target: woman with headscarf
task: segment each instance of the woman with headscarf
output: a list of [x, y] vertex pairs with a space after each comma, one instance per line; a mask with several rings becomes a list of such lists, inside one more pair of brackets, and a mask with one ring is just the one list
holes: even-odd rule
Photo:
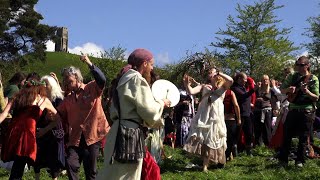
[[[144, 137], [139, 133], [139, 129], [142, 125], [151, 126], [161, 119], [162, 112], [164, 107], [170, 107], [170, 101], [166, 99], [156, 101], [153, 96], [148, 82], [146, 81], [150, 79], [150, 73], [153, 69], [154, 59], [150, 51], [143, 49], [135, 49], [130, 55], [128, 59], [128, 64], [119, 72], [117, 79], [112, 88], [112, 102], [110, 110], [110, 116], [113, 123], [111, 129], [106, 138], [104, 167], [102, 169], [103, 172], [99, 173], [98, 179], [140, 179], [141, 177], [143, 159], [145, 155], [143, 151], [135, 151], [135, 148], [132, 153], [125, 154], [125, 156], [131, 157], [135, 157], [136, 162], [130, 162], [123, 160], [121, 162], [115, 152], [117, 148], [123, 148], [127, 152], [126, 147], [119, 147], [117, 140], [120, 132], [117, 132], [122, 128], [128, 128], [135, 129], [139, 134], [135, 142], [140, 147], [139, 150], [144, 149]], [[132, 148], [133, 144], [127, 144]]]

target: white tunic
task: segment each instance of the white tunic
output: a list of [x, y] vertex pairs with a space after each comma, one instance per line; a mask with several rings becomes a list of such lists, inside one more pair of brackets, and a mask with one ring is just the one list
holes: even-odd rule
[[[194, 118], [192, 119], [191, 126], [188, 138], [187, 143], [183, 148], [190, 153], [201, 154], [201, 149], [205, 145], [211, 149], [219, 151], [219, 156], [223, 155], [227, 147], [226, 139], [227, 137], [227, 132], [224, 117], [224, 106], [223, 102], [225, 93], [226, 90], [222, 87], [212, 92], [208, 87], [205, 86], [202, 91], [202, 99], [199, 105], [198, 110]], [[223, 157], [215, 157], [212, 159], [222, 159], [218, 162], [223, 162]], [[211, 102], [208, 101], [209, 97]]]
[[[163, 101], [156, 101], [153, 96], [150, 88], [146, 80], [142, 77], [140, 73], [136, 71], [131, 69], [121, 77], [118, 84], [117, 91], [118, 91], [121, 115], [121, 119], [130, 119], [146, 125], [151, 126], [159, 121], [163, 111], [164, 103]], [[104, 160], [104, 166], [98, 174], [98, 180], [106, 179], [110, 180], [117, 179], [140, 179], [141, 175], [142, 165], [143, 159], [140, 159], [138, 163], [134, 164], [130, 164], [120, 163], [116, 161], [112, 164], [110, 164], [111, 157], [113, 153], [117, 133], [119, 124], [118, 113], [116, 109], [112, 103], [110, 110], [110, 117], [114, 122], [108, 134], [106, 139]], [[135, 128], [139, 126], [135, 123], [125, 120], [120, 122], [128, 127]]]

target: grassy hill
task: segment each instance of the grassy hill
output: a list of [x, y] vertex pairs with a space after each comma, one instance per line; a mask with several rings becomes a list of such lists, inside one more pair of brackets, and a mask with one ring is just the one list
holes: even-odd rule
[[[23, 71], [28, 72], [33, 72], [33, 71], [38, 73], [42, 76], [51, 73], [49, 72], [53, 72], [57, 74], [59, 79], [61, 77], [60, 74], [61, 70], [66, 67], [73, 66], [80, 68], [81, 71], [85, 81], [88, 81], [92, 79], [92, 75], [90, 73], [89, 69], [86, 64], [79, 60], [79, 55], [76, 55], [63, 52], [47, 52], [47, 58], [45, 62], [42, 62], [38, 61], [31, 64], [30, 65], [23, 68]], [[119, 61], [114, 61], [106, 59], [102, 59], [98, 58], [90, 57], [91, 61], [95, 64], [105, 73], [106, 77], [110, 80], [116, 77], [116, 75], [123, 66], [124, 66], [125, 62]], [[110, 81], [109, 80], [107, 85], [109, 85]]]
[[62, 68], [67, 67], [72, 65], [73, 66], [80, 68], [81, 70], [84, 74], [88, 72], [87, 68], [84, 63], [83, 63], [79, 60], [79, 56], [77, 55], [61, 52], [47, 52], [47, 58], [45, 62], [43, 62], [37, 61], [27, 66], [23, 67], [23, 71], [28, 73], [29, 72], [36, 72], [40, 74], [41, 76], [49, 74], [51, 72], [53, 72], [60, 76], [60, 71], [61, 73]]
[[[92, 76], [89, 71], [89, 69], [83, 62], [79, 60], [79, 55], [72, 54], [63, 52], [47, 52], [46, 57], [46, 61], [44, 62], [38, 61], [32, 62], [25, 66], [21, 68], [24, 73], [36, 72], [42, 76], [47, 75], [51, 72], [55, 72], [60, 80], [61, 77], [60, 73], [62, 69], [66, 67], [73, 66], [80, 68], [85, 82], [91, 80]], [[99, 67], [105, 74], [108, 80], [107, 85], [108, 86], [111, 80], [116, 77], [116, 75], [119, 71], [126, 63], [122, 61], [116, 61], [105, 59], [90, 57], [91, 61]], [[15, 72], [19, 71], [20, 68], [12, 64], [7, 63], [6, 65], [1, 67], [1, 72], [3, 76], [3, 81], [4, 85], [10, 79]]]
[[[30, 62], [26, 65], [21, 68], [18, 64], [8, 63], [4, 62], [0, 62], [0, 71], [2, 75], [2, 83], [6, 86], [8, 80], [12, 77], [15, 72], [21, 71], [27, 74], [33, 72], [37, 72], [41, 76], [47, 75], [51, 72], [55, 72], [60, 80], [61, 76], [60, 74], [62, 69], [71, 66], [79, 67], [81, 71], [84, 78], [84, 82], [87, 82], [93, 79], [88, 67], [81, 61], [79, 59], [79, 55], [72, 54], [63, 52], [46, 52], [46, 61], [43, 62], [39, 61]], [[100, 68], [107, 78], [107, 86], [109, 86], [112, 79], [114, 79], [119, 72], [121, 68], [128, 63], [125, 61], [113, 60], [105, 59], [90, 57], [91, 61]], [[155, 67], [155, 72], [163, 79], [169, 79], [170, 75], [171, 75], [169, 71], [165, 69]]]

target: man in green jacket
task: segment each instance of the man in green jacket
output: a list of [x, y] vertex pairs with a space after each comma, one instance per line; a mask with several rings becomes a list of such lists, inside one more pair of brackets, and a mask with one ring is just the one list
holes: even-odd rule
[[[295, 162], [297, 167], [302, 167], [305, 162], [305, 154], [310, 133], [315, 116], [315, 104], [318, 100], [319, 96], [319, 83], [318, 78], [310, 73], [310, 65], [308, 57], [302, 56], [297, 61], [295, 64], [295, 67], [297, 71], [293, 74], [288, 76], [280, 88], [282, 93], [288, 94], [289, 106], [289, 110], [284, 126], [283, 143], [281, 149], [279, 160], [280, 160], [280, 164], [286, 166], [288, 163], [288, 155], [293, 135], [298, 135], [299, 139], [298, 149], [297, 154], [297, 158]], [[296, 98], [289, 98], [294, 97]]]

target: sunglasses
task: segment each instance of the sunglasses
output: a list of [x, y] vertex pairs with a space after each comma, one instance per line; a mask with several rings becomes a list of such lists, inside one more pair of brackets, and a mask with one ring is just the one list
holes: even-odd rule
[[298, 66], [303, 67], [307, 65], [308, 64], [302, 64], [296, 63], [295, 66]]

